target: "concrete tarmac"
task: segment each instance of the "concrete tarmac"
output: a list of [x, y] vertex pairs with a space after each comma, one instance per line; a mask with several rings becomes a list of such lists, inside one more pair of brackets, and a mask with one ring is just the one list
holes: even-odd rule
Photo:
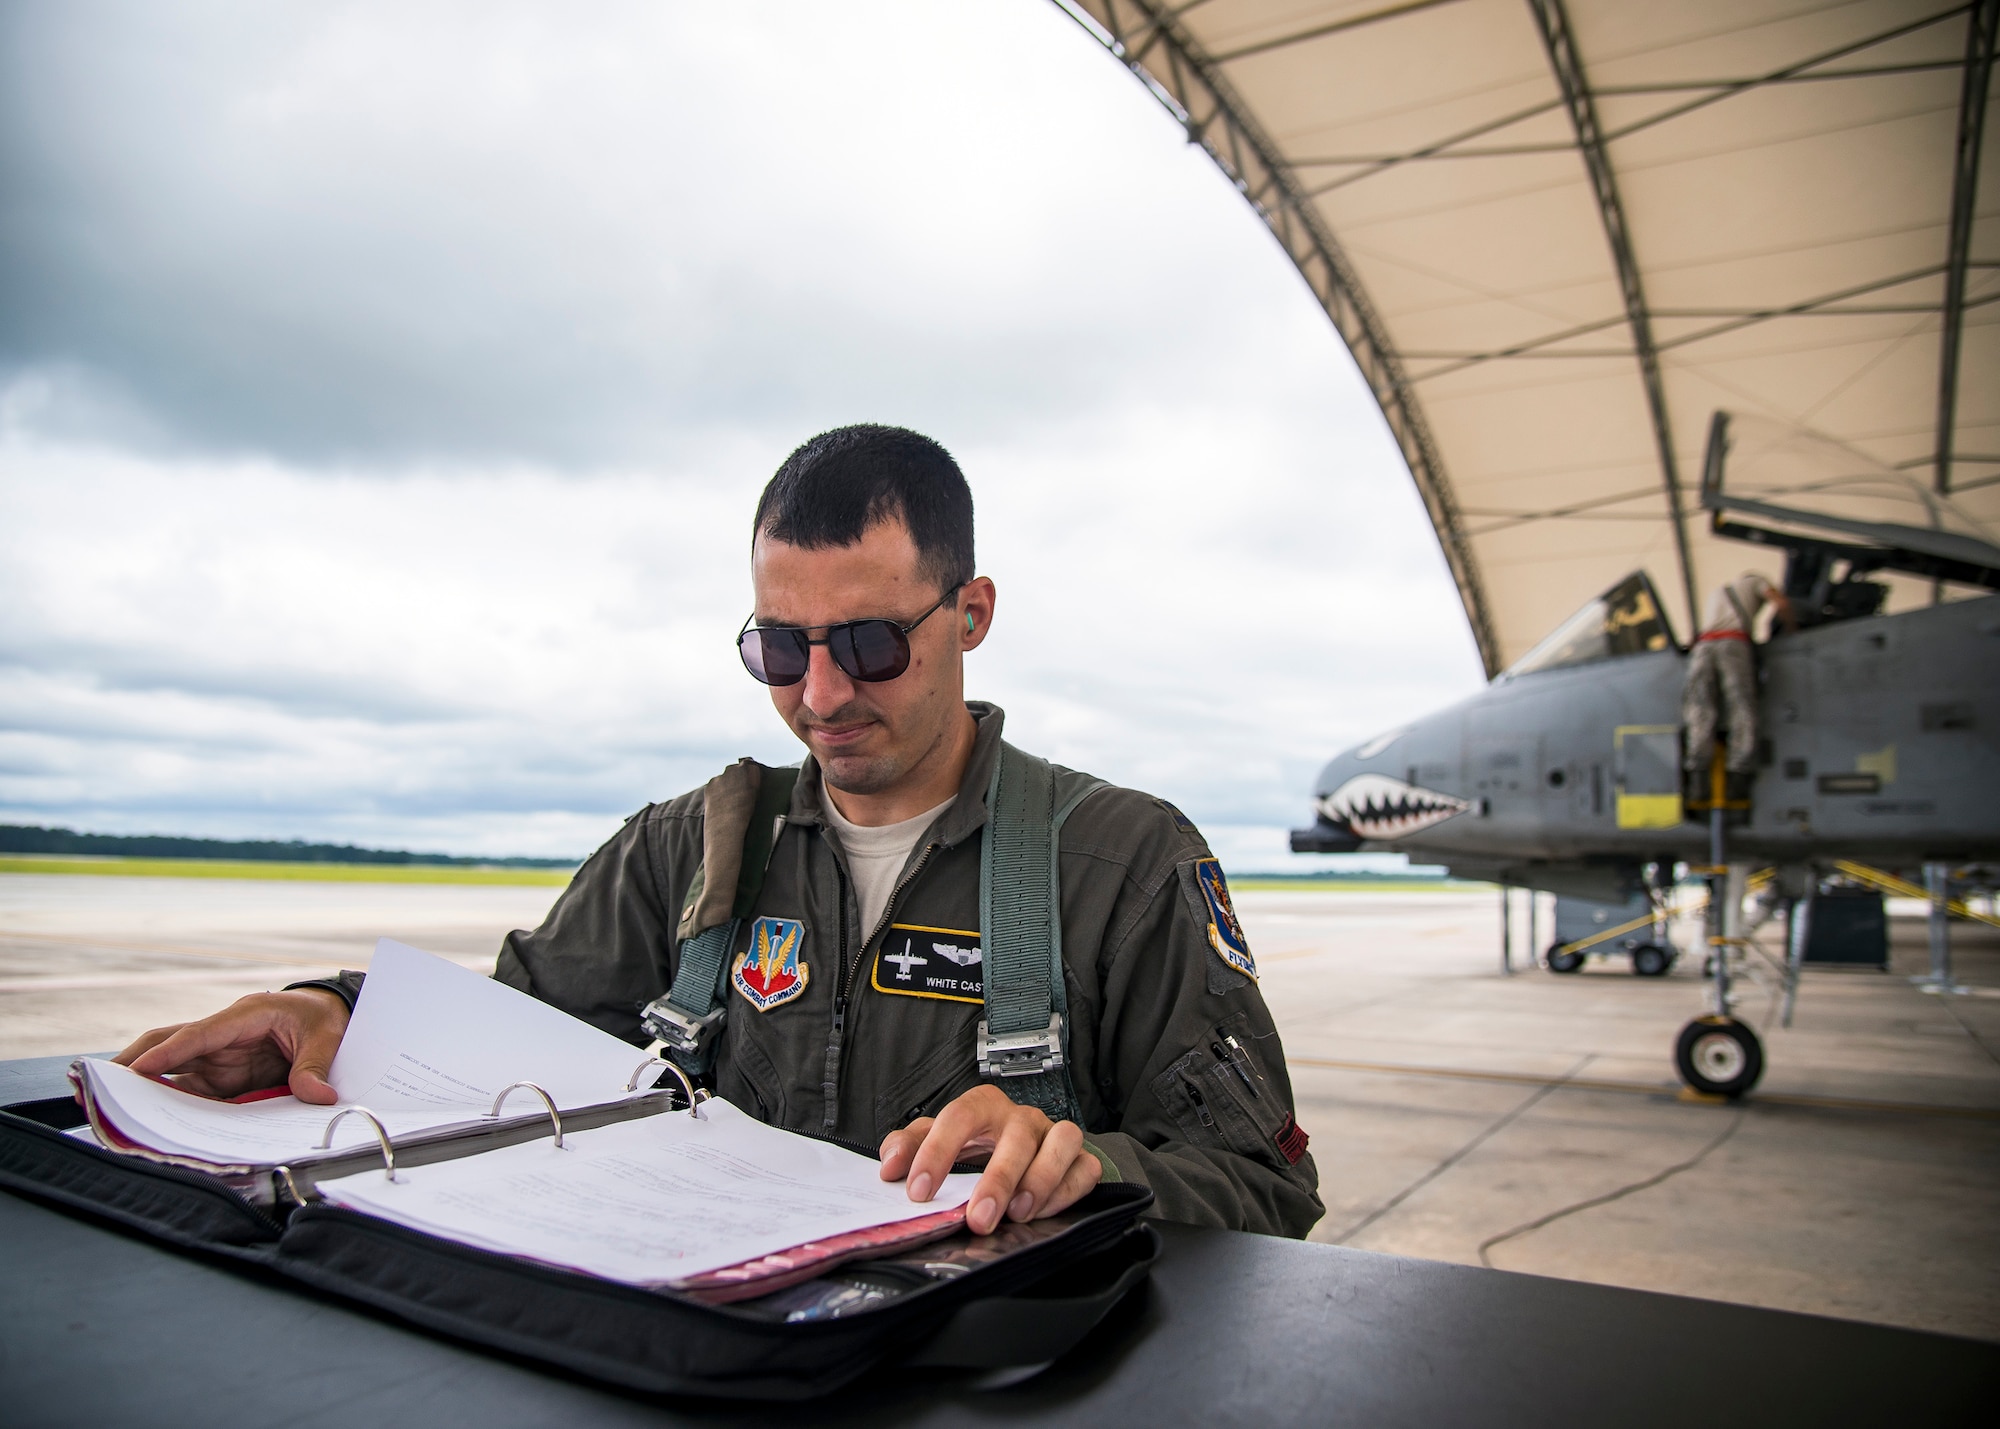
[[[1737, 1010], [1764, 1035], [1768, 1070], [1755, 1096], [1730, 1107], [1682, 1100], [1669, 1062], [1674, 1033], [1705, 1008], [1697, 958], [1684, 958], [1665, 979], [1634, 978], [1620, 957], [1563, 977], [1530, 966], [1500, 974], [1498, 899], [1492, 892], [1242, 892], [1237, 899], [1280, 1030], [1329, 1212], [1312, 1237], [1357, 1247], [2000, 1339], [2000, 935], [1954, 924], [1955, 971], [1969, 996], [1927, 996], [1908, 981], [1926, 968], [1922, 921], [1896, 918], [1892, 972], [1808, 971], [1791, 1029], [1778, 1026], [1774, 977], [1746, 983]], [[383, 933], [487, 970], [506, 930], [537, 924], [557, 889], [0, 875], [0, 1058], [117, 1048], [147, 1028], [201, 1015], [244, 993], [365, 963]], [[1699, 930], [1683, 927], [1676, 940], [1694, 948]]]

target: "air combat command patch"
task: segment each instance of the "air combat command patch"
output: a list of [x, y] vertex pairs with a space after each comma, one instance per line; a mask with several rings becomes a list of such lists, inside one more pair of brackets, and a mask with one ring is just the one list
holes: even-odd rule
[[804, 931], [802, 921], [761, 916], [753, 922], [749, 947], [735, 958], [731, 979], [737, 991], [757, 1010], [764, 1012], [800, 996], [808, 983], [809, 968], [801, 958]]
[[1235, 913], [1219, 861], [1210, 856], [1195, 863], [1194, 872], [1209, 912], [1208, 938], [1214, 951], [1232, 969], [1254, 979], [1258, 974], [1245, 936]]
[[895, 924], [890, 927], [877, 954], [871, 976], [871, 984], [878, 992], [974, 1003], [983, 1003], [983, 958], [980, 933], [973, 931]]

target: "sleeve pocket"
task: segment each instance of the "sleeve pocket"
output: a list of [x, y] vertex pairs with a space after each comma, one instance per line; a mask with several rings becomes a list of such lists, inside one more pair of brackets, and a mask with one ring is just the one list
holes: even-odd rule
[[1260, 1072], [1228, 1020], [1216, 1028], [1209, 1044], [1188, 1050], [1154, 1080], [1152, 1090], [1160, 1104], [1170, 1110], [1189, 1144], [1225, 1149], [1293, 1175], [1305, 1152], [1308, 1138], [1277, 1091]]

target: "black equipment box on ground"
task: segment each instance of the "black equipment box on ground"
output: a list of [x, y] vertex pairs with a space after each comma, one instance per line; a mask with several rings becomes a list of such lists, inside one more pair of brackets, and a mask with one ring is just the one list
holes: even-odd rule
[[1888, 929], [1882, 894], [1866, 889], [1832, 888], [1816, 892], [1803, 910], [1808, 920], [1802, 961], [1808, 964], [1888, 968]]

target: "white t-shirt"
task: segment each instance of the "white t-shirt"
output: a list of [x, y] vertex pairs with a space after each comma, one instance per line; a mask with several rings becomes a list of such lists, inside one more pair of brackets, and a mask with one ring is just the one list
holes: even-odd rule
[[[1704, 632], [1738, 631], [1748, 634], [1755, 633], [1745, 628], [1744, 617], [1754, 624], [1763, 606], [1773, 595], [1774, 588], [1769, 580], [1760, 574], [1746, 573], [1724, 586], [1718, 587], [1709, 604]], [[1736, 609], [1741, 606], [1741, 617]]]
[[912, 851], [932, 822], [955, 802], [954, 797], [910, 819], [884, 826], [863, 826], [852, 823], [840, 813], [822, 785], [822, 807], [829, 824], [838, 831], [859, 906], [863, 937], [872, 935], [886, 908]]

